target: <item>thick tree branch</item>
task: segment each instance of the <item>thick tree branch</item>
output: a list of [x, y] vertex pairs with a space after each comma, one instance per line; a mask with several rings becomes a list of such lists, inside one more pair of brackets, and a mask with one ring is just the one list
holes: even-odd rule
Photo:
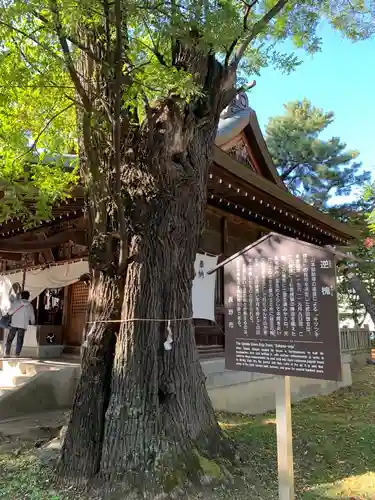
[[71, 78], [75, 86], [76, 90], [82, 101], [83, 106], [88, 110], [91, 109], [91, 103], [89, 98], [82, 85], [79, 77], [73, 62], [70, 50], [68, 45], [67, 40], [63, 33], [61, 22], [57, 5], [55, 0], [50, 0], [50, 8], [53, 16], [54, 28], [59, 40], [63, 53], [65, 64], [69, 72]]
[[266, 28], [268, 24], [284, 7], [288, 2], [288, 0], [278, 0], [278, 2], [258, 21], [254, 24], [250, 31], [237, 48], [234, 58], [230, 66], [231, 71], [236, 71], [239, 63], [243, 56], [250, 43]]
[[[71, 43], [84, 52], [92, 59], [96, 62], [102, 64], [103, 64], [104, 61], [95, 55], [93, 51], [88, 47], [86, 46], [72, 35], [70, 34], [64, 33], [64, 37]], [[52, 30], [54, 29], [51, 25], [49, 20], [46, 17], [39, 13], [33, 10], [32, 15], [41, 21]]]
[[228, 68], [230, 59], [235, 48], [239, 40], [239, 38], [235, 38], [226, 52], [226, 55], [224, 65], [226, 69]]
[[128, 237], [125, 219], [125, 210], [121, 190], [121, 145], [122, 123], [121, 117], [122, 111], [122, 91], [124, 54], [124, 47], [127, 41], [124, 41], [123, 28], [124, 20], [121, 5], [121, 0], [115, 0], [115, 4], [116, 40], [114, 58], [115, 56], [115, 79], [113, 88], [115, 103], [114, 107], [115, 115], [113, 130], [114, 140], [115, 174], [115, 196], [117, 211], [118, 224], [120, 236], [120, 252], [118, 264], [118, 273], [120, 276], [125, 272], [128, 259]]

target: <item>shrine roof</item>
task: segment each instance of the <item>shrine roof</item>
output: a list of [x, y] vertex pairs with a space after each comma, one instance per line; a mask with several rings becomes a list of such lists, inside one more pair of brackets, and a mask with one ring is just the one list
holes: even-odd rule
[[[326, 214], [298, 198], [267, 179], [259, 175], [244, 165], [236, 161], [219, 148], [215, 146], [214, 155], [214, 163], [222, 167], [225, 172], [231, 174], [256, 189], [263, 194], [263, 198], [259, 203], [263, 205], [272, 205], [273, 201], [277, 200], [283, 204], [285, 208], [279, 209], [280, 213], [284, 212], [293, 218], [298, 218], [300, 214], [305, 217], [307, 226], [311, 222], [317, 226], [323, 226], [322, 233], [326, 229], [338, 233], [337, 243], [343, 243], [343, 240], [349, 240], [359, 237], [358, 231]], [[224, 194], [224, 185], [221, 192], [231, 199], [248, 205], [247, 195], [239, 193], [232, 193], [234, 186], [232, 182], [227, 185]], [[268, 213], [273, 213], [270, 209]]]
[[259, 124], [256, 113], [249, 105], [248, 98], [245, 93], [239, 93], [230, 105], [221, 113], [215, 143], [220, 149], [225, 149], [225, 145], [229, 143], [243, 132], [251, 151], [251, 155], [261, 168], [263, 176], [286, 191], [286, 188], [280, 177], [274, 164], [268, 149]]

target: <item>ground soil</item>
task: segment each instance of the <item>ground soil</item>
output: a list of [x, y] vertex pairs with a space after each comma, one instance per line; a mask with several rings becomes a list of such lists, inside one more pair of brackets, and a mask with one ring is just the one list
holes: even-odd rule
[[[293, 406], [294, 461], [296, 490], [296, 500], [329, 500], [333, 499], [360, 500], [375, 500], [375, 455], [373, 451], [375, 440], [375, 366], [366, 366], [364, 360], [354, 365], [353, 386], [328, 396], [311, 398]], [[69, 415], [65, 412], [51, 412], [22, 419], [0, 422], [0, 499], [9, 500], [110, 500], [110, 496], [104, 496], [100, 493], [87, 495], [72, 488], [56, 487], [51, 466], [58, 453], [58, 447], [52, 445], [59, 442], [59, 434]], [[187, 500], [274, 500], [278, 498], [277, 490], [276, 443], [274, 413], [254, 417], [245, 415], [219, 414], [218, 418], [222, 426], [236, 442], [243, 458], [243, 465], [232, 481], [226, 480], [212, 463], [203, 463], [209, 482], [199, 490], [176, 495], [175, 498]], [[116, 496], [114, 500], [131, 500], [128, 496]]]

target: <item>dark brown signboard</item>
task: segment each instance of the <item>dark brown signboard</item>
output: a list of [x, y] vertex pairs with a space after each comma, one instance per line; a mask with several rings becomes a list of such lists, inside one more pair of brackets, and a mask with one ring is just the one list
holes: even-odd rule
[[341, 361], [337, 304], [335, 263], [333, 254], [327, 249], [276, 234], [271, 233], [224, 262], [224, 275], [226, 322], [226, 369], [331, 380], [341, 380]]

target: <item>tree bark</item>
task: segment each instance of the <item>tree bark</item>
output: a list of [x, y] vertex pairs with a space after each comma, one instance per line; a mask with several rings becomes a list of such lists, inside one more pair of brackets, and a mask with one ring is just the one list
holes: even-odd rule
[[[205, 97], [190, 104], [184, 103], [176, 96], [150, 106], [143, 125], [133, 125], [135, 118], [129, 110], [118, 110], [118, 94], [123, 88], [108, 83], [108, 77], [93, 69], [92, 62], [83, 66], [84, 84], [95, 76], [100, 82], [93, 91], [89, 88], [86, 93], [96, 103], [95, 114], [89, 108], [80, 118], [82, 126], [85, 184], [88, 190], [90, 261], [94, 274], [91, 291], [89, 333], [82, 364], [82, 372], [60, 462], [60, 474], [85, 479], [99, 477], [109, 484], [122, 477], [141, 490], [169, 490], [186, 478], [198, 478], [200, 471], [199, 455], [216, 456], [226, 449], [205, 385], [205, 378], [199, 362], [195, 345], [191, 295], [194, 276], [194, 263], [204, 222], [208, 170], [212, 162], [214, 139], [224, 96], [221, 90], [222, 68], [213, 56], [197, 52], [191, 47], [177, 43], [173, 56], [175, 66], [200, 75]], [[121, 319], [120, 328], [115, 343], [110, 322]], [[172, 350], [166, 350], [164, 344], [172, 331]], [[113, 111], [111, 123], [104, 127], [105, 117]], [[97, 101], [98, 88], [105, 94]], [[105, 136], [107, 130], [112, 130], [113, 136]], [[102, 103], [107, 103], [103, 112]]]
[[[92, 331], [88, 335], [82, 366], [82, 373], [62, 454], [61, 474], [89, 478], [99, 474], [108, 484], [126, 475], [126, 482], [142, 490], [170, 489], [184, 478], [198, 478], [200, 473], [200, 454], [211, 458], [229, 450], [219, 428], [205, 385], [205, 377], [199, 361], [195, 344], [191, 295], [194, 276], [194, 263], [204, 222], [207, 174], [212, 161], [213, 141], [217, 126], [211, 123], [207, 128], [194, 132], [183, 158], [171, 159], [168, 140], [158, 145], [158, 135], [153, 131], [153, 144], [146, 143], [142, 137], [135, 137], [139, 150], [150, 152], [140, 160], [136, 149], [133, 165], [128, 158], [127, 173], [132, 184], [137, 171], [147, 170], [150, 197], [140, 196], [128, 212], [131, 228], [128, 263], [124, 287], [119, 289], [113, 279], [102, 273], [92, 283], [91, 303]], [[118, 316], [115, 304], [122, 303], [121, 324], [112, 366], [113, 333], [106, 321]], [[171, 351], [163, 347], [170, 331], [172, 335]], [[168, 123], [169, 130], [176, 130]]]
[[[133, 234], [129, 253], [131, 261], [128, 267], [125, 286], [121, 328], [119, 333], [112, 375], [111, 395], [106, 417], [106, 425], [101, 466], [101, 473], [109, 480], [125, 474], [138, 480], [138, 485], [145, 485], [145, 476], [152, 479], [155, 487], [166, 487], [164, 483], [172, 481], [173, 470], [191, 475], [198, 474], [199, 464], [197, 452], [212, 456], [218, 455], [221, 445], [221, 435], [205, 385], [205, 378], [199, 361], [195, 344], [191, 297], [195, 258], [204, 221], [204, 211], [206, 204], [206, 179], [212, 155], [212, 141], [208, 133], [197, 133], [189, 146], [183, 167], [172, 162], [166, 165], [160, 159], [158, 167], [164, 174], [161, 188], [149, 205], [141, 210], [143, 222], [139, 224], [140, 232]], [[170, 328], [173, 340], [171, 351], [163, 348]], [[178, 167], [183, 171], [176, 176]]]
[[87, 327], [87, 337], [84, 344], [81, 362], [81, 375], [76, 392], [68, 428], [64, 442], [59, 466], [60, 474], [70, 477], [92, 477], [99, 471], [105, 420], [105, 414], [109, 400], [113, 359], [115, 344], [115, 336], [112, 325], [106, 322], [114, 317], [115, 308], [118, 301], [118, 290], [116, 282], [110, 277], [97, 272], [92, 280], [89, 298], [89, 320], [96, 318], [94, 322], [89, 321]]

